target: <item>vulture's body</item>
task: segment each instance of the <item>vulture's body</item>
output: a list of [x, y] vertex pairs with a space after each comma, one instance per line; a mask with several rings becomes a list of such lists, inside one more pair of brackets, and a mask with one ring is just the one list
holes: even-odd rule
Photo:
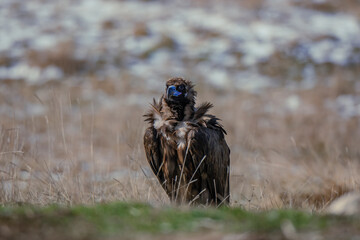
[[219, 205], [225, 203], [229, 203], [229, 189], [230, 151], [224, 138], [225, 131], [215, 116], [206, 113], [213, 106], [209, 103], [205, 103], [196, 108], [195, 103], [196, 92], [194, 91], [191, 82], [180, 78], [174, 78], [167, 81], [166, 86], [166, 93], [161, 97], [159, 102], [154, 101], [151, 110], [145, 115], [150, 125], [147, 129], [144, 136], [144, 145], [147, 159], [153, 172], [172, 201], [205, 204], [214, 204]]

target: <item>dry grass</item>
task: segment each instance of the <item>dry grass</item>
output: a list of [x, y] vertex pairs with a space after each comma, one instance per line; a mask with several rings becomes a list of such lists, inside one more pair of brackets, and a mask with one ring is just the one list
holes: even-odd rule
[[[44, 113], [34, 116], [30, 115], [18, 120], [15, 112], [12, 117], [2, 119], [2, 125], [0, 145], [1, 149], [0, 161], [1, 165], [1, 202], [5, 203], [20, 202], [28, 202], [38, 204], [58, 203], [65, 204], [93, 203], [97, 202], [121, 200], [138, 200], [152, 199], [162, 201], [159, 189], [152, 189], [153, 180], [146, 177], [139, 169], [143, 163], [143, 153], [140, 143], [143, 128], [140, 108], [129, 112], [129, 107], [120, 102], [113, 108], [99, 106], [101, 101], [81, 99], [77, 94], [91, 94], [92, 89], [80, 89], [76, 87], [70, 89], [65, 86], [53, 86], [60, 90], [43, 87], [39, 89], [28, 89], [33, 95], [20, 95], [22, 99], [9, 109], [16, 108], [20, 112], [26, 112], [28, 102], [38, 103], [44, 109]], [[16, 86], [8, 85], [14, 94], [18, 94]]]
[[[359, 189], [359, 179], [357, 173], [359, 169], [359, 151], [356, 146], [359, 141], [359, 118], [345, 120], [332, 111], [326, 108], [324, 102], [337, 97], [339, 90], [335, 87], [328, 88], [319, 87], [312, 90], [297, 92], [288, 91], [281, 89], [258, 96], [252, 96], [243, 100], [236, 99], [231, 106], [235, 106], [236, 102], [251, 103], [251, 107], [245, 106], [243, 111], [234, 112], [227, 121], [238, 118], [242, 123], [231, 126], [235, 129], [230, 129], [234, 134], [229, 136], [231, 142], [238, 142], [241, 149], [233, 154], [233, 177], [232, 186], [243, 186], [243, 191], [238, 192], [233, 190], [233, 199], [248, 200], [248, 207], [258, 209], [266, 209], [276, 207], [294, 207], [315, 210], [321, 210], [335, 198], [345, 192]], [[297, 111], [281, 110], [284, 106], [284, 101], [292, 94], [296, 95], [302, 100], [302, 104]], [[275, 110], [269, 113], [263, 107]]]
[[359, 2], [358, 0], [350, 0], [338, 1], [334, 0], [322, 1], [315, 1], [306, 0], [302, 1], [295, 1], [292, 3], [296, 6], [298, 6], [306, 8], [324, 12], [333, 13], [337, 13], [341, 12], [350, 13], [354, 15], [355, 16], [359, 16], [360, 9]]
[[[99, 79], [89, 79], [77, 82], [67, 80], [36, 86], [17, 81], [4, 82], [0, 97], [3, 101], [3, 114], [1, 118], [0, 143], [0, 200], [1, 204], [23, 203], [44, 204], [57, 203], [68, 205], [116, 201], [138, 201], [165, 204], [169, 203], [163, 191], [148, 169], [142, 145], [142, 135], [146, 126], [142, 116], [152, 98], [159, 96], [160, 92], [149, 92], [125, 77], [120, 80], [106, 79], [99, 83]], [[283, 88], [270, 89], [259, 93], [253, 94], [236, 90], [218, 91], [198, 82], [199, 101], [210, 100], [215, 106], [213, 112], [223, 120], [223, 124], [228, 132], [227, 139], [231, 149], [231, 204], [235, 206], [241, 205], [248, 209], [257, 210], [276, 208], [297, 208], [321, 211], [336, 197], [348, 191], [359, 190], [360, 151], [358, 147], [360, 140], [359, 117], [344, 119], [328, 106], [339, 94], [356, 93], [351, 83], [340, 79], [327, 86], [319, 86], [311, 90], [291, 90]], [[301, 103], [297, 109], [291, 109], [286, 103], [288, 98], [299, 98]]]

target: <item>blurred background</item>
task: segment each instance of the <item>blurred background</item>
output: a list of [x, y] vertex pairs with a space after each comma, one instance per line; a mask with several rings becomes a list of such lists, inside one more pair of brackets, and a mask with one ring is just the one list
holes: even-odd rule
[[198, 101], [211, 101], [215, 106], [212, 112], [217, 115], [228, 132], [227, 140], [231, 149], [232, 170], [231, 175], [232, 204], [252, 209], [295, 207], [321, 211], [336, 197], [350, 191], [359, 190], [360, 148], [360, 0], [302, 0], [181, 1], [61, 0], [0, 0], [0, 203], [28, 202], [38, 204], [58, 203], [67, 204], [106, 202], [118, 200], [169, 203], [149, 169], [143, 152], [142, 137], [146, 126], [142, 117], [153, 98], [159, 98], [165, 87], [164, 83], [169, 77], [179, 76], [192, 80], [198, 93]]

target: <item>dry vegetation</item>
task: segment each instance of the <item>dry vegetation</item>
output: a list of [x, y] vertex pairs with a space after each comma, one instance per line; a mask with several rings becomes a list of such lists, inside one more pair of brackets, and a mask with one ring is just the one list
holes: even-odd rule
[[[137, 82], [124, 76], [120, 79], [103, 79], [89, 78], [85, 80], [68, 79], [61, 82], [51, 82], [41, 85], [30, 85], [21, 81], [3, 81], [0, 96], [2, 107], [0, 138], [0, 200], [1, 204], [28, 203], [43, 205], [51, 203], [58, 203], [67, 205], [117, 201], [138, 201], [156, 204], [168, 204], [168, 200], [147, 166], [142, 145], [142, 135], [146, 126], [142, 116], [152, 98], [160, 95], [161, 91], [155, 92], [145, 89]], [[335, 198], [348, 191], [359, 190], [360, 152], [358, 145], [360, 138], [359, 117], [343, 118], [330, 106], [340, 94], [356, 94], [354, 82], [345, 81], [338, 76], [330, 83], [322, 84], [310, 90], [294, 90], [283, 88], [274, 88], [255, 93], [251, 93], [234, 90], [216, 90], [197, 80], [198, 102], [208, 100], [214, 103], [213, 113], [219, 116], [228, 133], [227, 140], [231, 149], [231, 204], [253, 210], [261, 210], [275, 208], [297, 208], [321, 211]], [[291, 99], [298, 99], [300, 105], [296, 108], [291, 107]]]
[[[31, 65], [41, 68], [55, 66], [61, 69], [64, 75], [63, 80], [33, 83], [23, 80], [0, 80], [0, 204], [6, 205], [28, 203], [42, 205], [57, 203], [65, 205], [86, 204], [117, 201], [138, 201], [156, 204], [169, 204], [167, 197], [149, 169], [146, 161], [142, 144], [142, 136], [146, 126], [142, 116], [146, 111], [153, 97], [159, 97], [163, 89], [155, 91], [147, 89], [148, 84], [130, 74], [124, 66], [121, 51], [115, 66], [121, 68], [121, 75], [116, 78], [101, 77], [96, 70], [104, 64], [101, 59], [90, 64], [74, 58], [73, 53], [76, 47], [73, 41], [66, 41], [47, 51], [30, 50], [23, 56]], [[186, 74], [193, 77], [199, 97], [198, 102], [210, 100], [215, 106], [212, 112], [219, 117], [228, 133], [226, 138], [231, 150], [231, 205], [253, 210], [265, 210], [275, 208], [296, 208], [321, 212], [333, 199], [347, 192], [360, 190], [360, 116], [342, 117], [335, 105], [336, 99], [342, 95], [360, 96], [359, 65], [335, 66], [329, 63], [319, 64], [300, 60], [276, 51], [269, 59], [256, 66], [259, 73], [277, 79], [280, 86], [249, 93], [226, 86], [221, 90], [210, 87], [192, 67], [204, 60], [202, 56], [192, 62], [186, 58], [182, 63], [189, 69]], [[359, 16], [359, 1], [352, 0], [342, 1], [291, 1], [294, 6], [325, 12], [344, 12]], [[290, 88], [291, 84], [300, 86], [304, 76], [304, 67], [308, 64], [313, 65], [318, 85], [310, 89]], [[175, 48], [173, 39], [163, 35], [158, 45], [141, 55], [140, 59], [146, 59], [156, 50]], [[266, 0], [242, 1], [243, 8], [254, 11], [266, 9]], [[136, 36], [145, 36], [150, 33], [145, 23], [138, 23], [132, 32]], [[220, 33], [199, 29], [198, 36], [201, 44], [204, 39], [213, 37]], [[0, 56], [0, 66], [11, 66], [12, 58]], [[111, 20], [107, 20], [101, 27], [108, 29], [117, 28]], [[194, 1], [194, 6], [209, 6], [208, 1]], [[241, 71], [244, 66], [239, 63], [240, 55], [235, 64]]]
[[340, 12], [346, 12], [351, 13], [355, 15], [358, 15], [360, 10], [359, 1], [357, 0], [352, 0], [338, 1], [334, 0], [322, 1], [314, 1], [306, 0], [304, 1], [294, 1], [294, 5], [319, 11], [327, 12], [331, 13]]

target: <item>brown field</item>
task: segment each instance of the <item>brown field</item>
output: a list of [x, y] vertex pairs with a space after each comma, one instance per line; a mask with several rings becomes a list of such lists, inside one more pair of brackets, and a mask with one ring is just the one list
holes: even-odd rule
[[[238, 1], [226, 0], [223, 9], [209, 1], [199, 0], [173, 6], [182, 6], [183, 10], [179, 17], [184, 34], [190, 34], [195, 44], [177, 49], [177, 35], [171, 35], [172, 31], [157, 37], [154, 45], [142, 52], [137, 52], [139, 46], [124, 48], [129, 39], [134, 42], [138, 36], [153, 41], [158, 29], [168, 16], [162, 15], [165, 8], [144, 17], [144, 6], [150, 7], [150, 1], [136, 1], [137, 3], [148, 2], [127, 15], [101, 22], [101, 26], [91, 26], [102, 34], [95, 46], [88, 46], [89, 58], [77, 59], [74, 53], [83, 44], [71, 39], [84, 29], [76, 27], [77, 11], [72, 12], [74, 32], [60, 34], [69, 37], [48, 50], [27, 49], [28, 39], [18, 42], [25, 49], [21, 56], [0, 53], [0, 67], [9, 68], [19, 61], [42, 70], [50, 66], [60, 69], [62, 74], [60, 79], [47, 81], [16, 74], [14, 79], [0, 78], [0, 205], [8, 205], [28, 203], [40, 206], [55, 203], [68, 206], [103, 202], [124, 201], [147, 202], [156, 205], [170, 204], [166, 195], [149, 168], [145, 156], [141, 140], [146, 126], [142, 115], [146, 112], [150, 102], [162, 94], [163, 87], [152, 86], [154, 79], [150, 72], [168, 76], [157, 80], [164, 82], [172, 75], [165, 71], [180, 68], [195, 82], [198, 93], [198, 102], [209, 101], [214, 104], [212, 113], [219, 117], [228, 133], [226, 139], [231, 150], [231, 205], [244, 207], [249, 210], [261, 210], [291, 208], [321, 212], [336, 198], [350, 191], [360, 191], [360, 86], [359, 45], [349, 32], [343, 31], [350, 38], [337, 39], [335, 35], [309, 35], [287, 42], [255, 65], [247, 66], [241, 60], [246, 54], [238, 49], [243, 40], [238, 40], [232, 45], [214, 21], [226, 19], [225, 23], [241, 23], [245, 26], [252, 25], [263, 27], [258, 35], [268, 37], [269, 32], [278, 30], [259, 26], [288, 22], [288, 13], [279, 6], [278, 12], [267, 21], [263, 14], [278, 8], [275, 1]], [[330, 61], [317, 62], [310, 58], [295, 58], [305, 46], [323, 41], [342, 44], [353, 52], [353, 59], [337, 65]], [[288, 1], [287, 5], [301, 10], [305, 9], [321, 13], [345, 13], [359, 20], [360, 4], [356, 0], [336, 1]], [[231, 85], [248, 77], [232, 75], [243, 71], [252, 72], [276, 81], [267, 88], [260, 88], [247, 92]], [[213, 19], [213, 28], [187, 24], [185, 10], [203, 9], [210, 11], [199, 11], [209, 18], [215, 9], [219, 16]], [[3, 11], [14, 11], [20, 20], [31, 25], [42, 24], [43, 18], [38, 18], [38, 22], [31, 22], [37, 11], [23, 14], [20, 2]], [[67, 9], [56, 5], [56, 14], [48, 19], [66, 18], [73, 3], [68, 1]], [[215, 81], [219, 88], [215, 88], [207, 71], [220, 68], [220, 83]], [[156, 52], [161, 64], [144, 70], [143, 65], [155, 63], [147, 60]], [[231, 19], [232, 6], [238, 6], [244, 15]], [[63, 31], [62, 26], [49, 26], [40, 33]], [[306, 68], [310, 69], [313, 86], [306, 88]], [[206, 63], [205, 76], [194, 66]], [[222, 65], [228, 55], [234, 57], [228, 67]], [[209, 49], [204, 53], [194, 51], [207, 44]], [[183, 56], [183, 49], [198, 56]], [[131, 65], [134, 59], [139, 63], [137, 68]], [[227, 78], [222, 82], [221, 73], [226, 73]], [[335, 28], [342, 34], [342, 26]], [[219, 55], [210, 55], [218, 49]], [[221, 50], [224, 45], [230, 50]], [[349, 111], [358, 111], [353, 116]], [[107, 49], [112, 43], [116, 47]], [[347, 102], [357, 97], [355, 102]], [[154, 1], [155, 7], [161, 5]]]
[[[1, 107], [0, 132], [0, 204], [28, 203], [42, 205], [53, 203], [68, 205], [118, 201], [140, 201], [158, 205], [169, 203], [165, 194], [148, 168], [142, 144], [142, 136], [146, 126], [142, 117], [153, 97], [158, 98], [162, 90], [154, 91], [148, 90], [138, 82], [122, 75], [119, 79], [99, 79], [90, 77], [84, 81], [69, 79], [37, 85], [31, 85], [23, 81], [3, 81], [0, 94]], [[215, 106], [212, 112], [222, 119], [222, 123], [229, 134], [225, 137], [231, 149], [231, 205], [253, 210], [263, 210], [275, 208], [297, 208], [320, 212], [335, 198], [347, 192], [359, 190], [360, 152], [360, 117], [342, 117], [337, 109], [333, 108], [335, 99], [342, 94], [360, 94], [354, 81], [345, 81], [346, 70], [339, 70], [332, 79], [309, 90], [295, 90], [283, 87], [276, 87], [253, 93], [229, 89], [217, 90], [194, 78], [199, 101], [211, 101]]]

